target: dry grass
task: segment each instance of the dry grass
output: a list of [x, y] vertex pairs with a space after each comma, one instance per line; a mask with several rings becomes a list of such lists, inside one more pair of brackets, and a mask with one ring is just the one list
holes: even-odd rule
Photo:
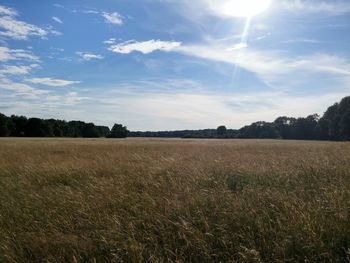
[[145, 140], [139, 139], [115, 140], [31, 139], [0, 139], [0, 262], [216, 262], [348, 262], [350, 257], [350, 143], [240, 140]]

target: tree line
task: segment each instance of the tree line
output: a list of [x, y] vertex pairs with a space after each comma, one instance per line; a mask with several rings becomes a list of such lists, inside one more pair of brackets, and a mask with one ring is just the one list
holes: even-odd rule
[[135, 137], [170, 137], [193, 138], [239, 138], [252, 139], [256, 138], [265, 139], [284, 139], [307, 140], [327, 140], [346, 141], [350, 140], [350, 96], [344, 98], [339, 102], [329, 107], [322, 117], [316, 114], [310, 115], [306, 117], [298, 118], [282, 116], [271, 122], [259, 121], [243, 127], [237, 130], [232, 129], [228, 129], [224, 126], [220, 126], [216, 129], [194, 130], [171, 131], [149, 132], [131, 132], [128, 136]]
[[76, 137], [93, 138], [102, 137], [113, 138], [138, 137], [188, 138], [242, 138], [251, 139], [255, 138], [266, 139], [285, 139], [308, 140], [325, 140], [350, 141], [350, 96], [344, 98], [338, 103], [336, 103], [328, 108], [322, 117], [316, 114], [310, 115], [304, 118], [298, 118], [282, 116], [271, 122], [259, 121], [243, 127], [237, 130], [233, 129], [228, 129], [224, 126], [220, 126], [216, 129], [191, 130], [173, 131], [141, 132], [139, 131], [129, 132], [126, 127], [120, 124], [115, 124], [111, 130], [106, 126], [97, 126], [92, 123], [87, 123], [80, 121], [69, 121], [50, 119], [29, 118], [13, 115], [8, 117], [0, 113], [0, 137], [12, 136], [15, 137]]
[[100, 137], [117, 138], [123, 138], [127, 137], [128, 129], [124, 126], [116, 123], [111, 130], [106, 126], [97, 126], [92, 123], [87, 123], [80, 121], [69, 121], [69, 122], [62, 120], [51, 119], [29, 118], [22, 116], [13, 115], [9, 117], [0, 113], [0, 137], [5, 137], [9, 136], [14, 137], [71, 137], [76, 138], [80, 137], [85, 138], [96, 138]]

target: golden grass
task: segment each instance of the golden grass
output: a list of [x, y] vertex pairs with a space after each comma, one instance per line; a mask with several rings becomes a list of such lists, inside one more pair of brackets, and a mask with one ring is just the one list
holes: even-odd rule
[[0, 139], [0, 262], [348, 262], [350, 257], [350, 143], [258, 140], [185, 140], [129, 139], [125, 140], [83, 139]]

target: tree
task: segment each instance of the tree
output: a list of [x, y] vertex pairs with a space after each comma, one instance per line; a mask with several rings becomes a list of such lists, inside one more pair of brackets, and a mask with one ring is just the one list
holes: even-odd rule
[[23, 116], [19, 116], [13, 115], [12, 114], [11, 119], [14, 124], [14, 129], [10, 136], [13, 136], [18, 137], [25, 136], [25, 131], [27, 123], [27, 118]]
[[342, 99], [340, 103], [336, 103], [327, 109], [323, 116], [318, 123], [318, 130], [321, 139], [336, 140], [350, 140], [350, 96], [349, 96]]
[[312, 140], [317, 139], [317, 135], [316, 137], [317, 132], [316, 128], [318, 123], [319, 117], [316, 113], [305, 118], [298, 118], [295, 122], [292, 127], [292, 137], [293, 139], [304, 140]]
[[274, 125], [282, 138], [285, 139], [292, 139], [292, 127], [294, 124], [296, 120], [295, 118], [292, 118], [284, 116], [283, 117], [279, 117], [274, 121]]
[[280, 135], [278, 131], [273, 123], [263, 122], [264, 121], [260, 121], [244, 127], [239, 130], [239, 137], [242, 138], [247, 138], [254, 139], [252, 138], [271, 139], [275, 139], [280, 138]]
[[12, 130], [14, 129], [14, 125], [11, 119], [4, 115], [0, 113], [0, 137], [5, 137], [10, 135]]
[[82, 132], [82, 136], [86, 138], [94, 138], [99, 137], [99, 135], [98, 131], [96, 127], [93, 123], [87, 123], [89, 124], [85, 124], [83, 129]]
[[219, 126], [216, 131], [217, 131], [217, 135], [220, 137], [222, 137], [226, 135], [227, 129], [225, 126]]
[[350, 140], [350, 109], [345, 113], [343, 114], [340, 120], [339, 126], [340, 128], [340, 134], [342, 135], [342, 139], [345, 140]]
[[99, 137], [106, 137], [110, 132], [110, 131], [109, 127], [105, 126], [96, 126], [97, 129], [99, 134]]
[[110, 134], [106, 137], [109, 138], [126, 138], [128, 134], [129, 130], [128, 132], [127, 127], [120, 124], [114, 124], [113, 129], [112, 127]]
[[25, 128], [25, 136], [32, 137], [52, 137], [53, 135], [52, 127], [51, 127], [50, 123], [44, 120], [37, 118], [29, 118], [27, 124]]

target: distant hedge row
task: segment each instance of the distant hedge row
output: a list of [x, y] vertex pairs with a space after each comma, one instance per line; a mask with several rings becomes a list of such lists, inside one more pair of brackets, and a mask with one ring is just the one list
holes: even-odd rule
[[87, 123], [80, 121], [72, 121], [68, 122], [60, 120], [50, 119], [46, 120], [37, 118], [28, 118], [21, 116], [14, 116], [8, 117], [0, 113], [0, 136], [50, 137], [84, 137], [88, 138], [99, 137], [115, 138], [136, 137], [198, 138], [260, 138], [283, 139], [312, 140], [325, 140], [350, 141], [350, 96], [341, 99], [340, 103], [336, 103], [327, 109], [322, 118], [316, 114], [304, 118], [282, 117], [277, 118], [274, 122], [269, 122], [259, 121], [238, 130], [228, 129], [224, 126], [221, 126], [216, 129], [192, 130], [175, 131], [137, 132], [129, 132], [126, 127], [120, 124], [115, 124], [111, 130], [105, 126], [96, 126], [92, 123]]
[[246, 138], [251, 139], [258, 138], [308, 140], [329, 140], [346, 141], [350, 140], [350, 96], [342, 99], [340, 103], [335, 103], [333, 106], [329, 107], [322, 117], [321, 117], [316, 114], [310, 115], [305, 118], [298, 118], [282, 116], [277, 118], [274, 122], [259, 121], [246, 126], [238, 130], [228, 129], [224, 126], [221, 126], [216, 129], [193, 130], [171, 131], [165, 131], [153, 132], [149, 131], [145, 132], [131, 132], [129, 136], [134, 137], [168, 137], [197, 138]]
[[116, 124], [111, 131], [108, 126], [97, 126], [92, 123], [87, 123], [80, 121], [71, 121], [67, 122], [62, 120], [51, 119], [29, 118], [29, 119], [23, 116], [19, 116], [13, 115], [8, 117], [0, 113], [0, 136], [3, 137], [9, 136], [18, 137], [82, 137], [86, 138], [109, 137], [115, 137], [122, 138], [127, 136], [127, 130], [124, 126]]

